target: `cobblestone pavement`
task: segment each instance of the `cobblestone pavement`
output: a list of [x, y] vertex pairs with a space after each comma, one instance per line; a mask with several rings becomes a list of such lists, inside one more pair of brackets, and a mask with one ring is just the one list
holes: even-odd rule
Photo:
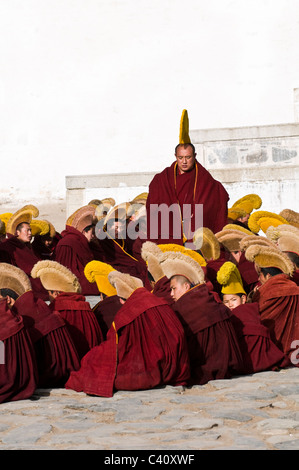
[[172, 451], [185, 450], [286, 450], [299, 449], [299, 369], [295, 367], [277, 372], [266, 372], [224, 380], [212, 381], [205, 385], [188, 388], [167, 386], [162, 388], [143, 391], [127, 392], [116, 392], [112, 398], [95, 397], [65, 389], [39, 390], [28, 400], [0, 404], [0, 450], [103, 450], [107, 451], [151, 450]]

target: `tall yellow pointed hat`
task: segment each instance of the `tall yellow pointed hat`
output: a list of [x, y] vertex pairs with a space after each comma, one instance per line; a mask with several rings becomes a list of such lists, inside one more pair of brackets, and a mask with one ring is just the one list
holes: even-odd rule
[[242, 279], [239, 271], [236, 265], [229, 261], [223, 264], [220, 268], [217, 273], [217, 282], [222, 285], [221, 294], [246, 294], [243, 285]]
[[232, 208], [238, 208], [243, 209], [246, 213], [247, 214], [251, 214], [251, 213], [254, 209], [258, 209], [261, 207], [262, 203], [262, 199], [256, 194], [249, 194], [239, 199], [233, 204]]
[[271, 225], [275, 227], [282, 224], [288, 224], [287, 220], [281, 216], [272, 212], [264, 211], [257, 211], [250, 215], [248, 222], [248, 227], [252, 232], [257, 233], [261, 230], [266, 234], [267, 230]]
[[189, 135], [189, 122], [188, 113], [186, 109], [184, 109], [181, 116], [180, 127], [179, 140], [179, 144], [186, 144], [191, 143], [191, 141]]

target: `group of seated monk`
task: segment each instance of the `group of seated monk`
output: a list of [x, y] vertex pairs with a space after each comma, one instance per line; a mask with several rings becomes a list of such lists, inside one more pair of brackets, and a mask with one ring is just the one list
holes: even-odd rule
[[[214, 380], [295, 366], [299, 363], [298, 347], [299, 343], [299, 213], [286, 209], [279, 214], [260, 210], [261, 199], [252, 193], [237, 201], [228, 211], [227, 223], [216, 234], [209, 227], [199, 227], [193, 234], [193, 247], [172, 243], [156, 243], [140, 235], [146, 227], [146, 206], [147, 194], [143, 193], [129, 203], [116, 205], [112, 198], [91, 201], [67, 218], [65, 229], [59, 234], [51, 222], [40, 220], [38, 208], [28, 204], [16, 212], [0, 214], [0, 402], [30, 398], [37, 388], [63, 387], [93, 395], [111, 397], [116, 390], [140, 390], [169, 385], [190, 387]], [[126, 237], [129, 225], [140, 230], [137, 237]]]

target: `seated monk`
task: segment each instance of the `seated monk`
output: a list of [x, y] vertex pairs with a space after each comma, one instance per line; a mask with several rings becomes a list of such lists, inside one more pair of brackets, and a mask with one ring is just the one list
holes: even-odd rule
[[245, 254], [247, 258], [255, 263], [261, 286], [257, 288], [252, 297], [252, 301], [258, 303], [262, 324], [269, 329], [272, 340], [294, 364], [292, 352], [299, 337], [299, 287], [290, 278], [294, 270], [294, 266], [287, 256], [279, 250], [259, 245], [251, 245], [246, 249]]
[[285, 367], [289, 365], [289, 361], [281, 350], [271, 340], [269, 331], [267, 327], [261, 323], [259, 308], [257, 303], [246, 303], [247, 296], [243, 286], [240, 274], [235, 264], [227, 261], [219, 270], [217, 275], [217, 279], [222, 288], [222, 298], [223, 302], [232, 312], [231, 319], [237, 334], [241, 351], [243, 356], [244, 369], [243, 374], [250, 374], [266, 370], [274, 370]]
[[41, 259], [37, 257], [33, 250], [31, 242], [32, 238], [31, 223], [33, 217], [37, 217], [39, 213], [38, 209], [32, 205], [27, 205], [22, 208], [13, 214], [7, 222], [6, 229], [6, 233], [7, 239], [0, 244], [0, 262], [8, 263], [17, 267], [26, 273], [30, 280], [33, 292], [36, 298], [47, 299], [47, 293], [41, 284], [40, 279], [31, 279], [31, 273], [32, 267]]
[[198, 384], [202, 385], [211, 380], [229, 378], [243, 370], [242, 356], [234, 329], [230, 319], [231, 314], [228, 308], [216, 300], [212, 292], [207, 288], [203, 271], [200, 265], [193, 259], [179, 252], [165, 252], [160, 258], [160, 264], [164, 273], [170, 280], [171, 294], [175, 302], [173, 308], [182, 323], [186, 334], [191, 366], [191, 372], [190, 385]]
[[52, 259], [55, 248], [58, 242], [61, 238], [61, 236], [55, 229], [52, 223], [45, 220], [32, 220], [30, 225], [33, 237], [32, 247], [35, 254], [40, 260], [47, 259]]
[[67, 220], [65, 229], [61, 233], [61, 238], [57, 244], [53, 256], [53, 260], [56, 261], [66, 267], [78, 278], [82, 291], [82, 295], [91, 295], [98, 296], [99, 292], [96, 284], [89, 283], [84, 274], [84, 269], [87, 263], [94, 259], [94, 255], [90, 243], [94, 237], [95, 221], [96, 223], [95, 212], [95, 207], [92, 205], [82, 207], [73, 213]]
[[[17, 268], [13, 266], [0, 263], [0, 367], [0, 403], [26, 399], [31, 397], [37, 387], [38, 377], [36, 360], [34, 348], [30, 337], [24, 326], [22, 317], [13, 313], [11, 309], [15, 299], [24, 292], [26, 288], [31, 288], [28, 277]], [[15, 277], [15, 270], [19, 272]]]
[[65, 323], [78, 353], [80, 359], [91, 349], [95, 346], [99, 345], [103, 340], [103, 336], [100, 327], [94, 314], [89, 304], [81, 293], [81, 287], [79, 282], [75, 275], [64, 266], [54, 261], [48, 260], [44, 260], [39, 262], [33, 267], [32, 274], [33, 279], [37, 277], [41, 279], [42, 284], [49, 294], [50, 304], [50, 309], [54, 312], [58, 312], [63, 319]]
[[106, 339], [107, 334], [114, 320], [115, 315], [121, 307], [120, 299], [115, 288], [111, 284], [108, 279], [108, 276], [111, 271], [116, 271], [113, 267], [100, 261], [94, 260], [87, 264], [84, 271], [85, 275], [90, 282], [96, 282], [100, 293], [100, 300], [92, 309], [100, 326], [104, 339]]
[[5, 295], [8, 304], [13, 314], [21, 319], [33, 345], [36, 359], [37, 373], [36, 384], [37, 388], [44, 388], [64, 386], [71, 370], [77, 370], [80, 364], [77, 352], [67, 330], [64, 322], [58, 313], [53, 313], [43, 300], [35, 298], [31, 289], [31, 284], [27, 275], [17, 267], [4, 263], [0, 263], [0, 286], [2, 295]]
[[172, 310], [163, 299], [158, 298], [144, 288], [140, 279], [113, 270], [108, 276], [111, 283], [116, 289], [123, 305], [116, 315], [112, 325], [108, 332], [106, 341], [86, 354], [82, 361], [80, 370], [72, 373], [65, 387], [78, 391], [100, 396], [111, 397], [114, 390], [137, 390], [150, 389], [158, 386], [169, 385], [175, 386], [186, 385], [190, 375], [189, 362], [186, 340], [182, 326]]

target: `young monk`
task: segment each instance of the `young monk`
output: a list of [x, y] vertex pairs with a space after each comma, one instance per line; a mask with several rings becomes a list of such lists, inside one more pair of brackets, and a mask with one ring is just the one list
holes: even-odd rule
[[277, 370], [278, 367], [282, 368], [288, 366], [289, 362], [284, 354], [271, 340], [268, 328], [261, 323], [259, 309], [257, 303], [246, 303], [246, 294], [239, 271], [235, 264], [231, 262], [226, 262], [219, 270], [217, 274], [217, 280], [222, 287], [222, 298], [223, 302], [232, 312], [231, 319], [237, 334], [239, 343], [243, 358], [244, 368], [244, 374], [249, 374], [266, 370]]

